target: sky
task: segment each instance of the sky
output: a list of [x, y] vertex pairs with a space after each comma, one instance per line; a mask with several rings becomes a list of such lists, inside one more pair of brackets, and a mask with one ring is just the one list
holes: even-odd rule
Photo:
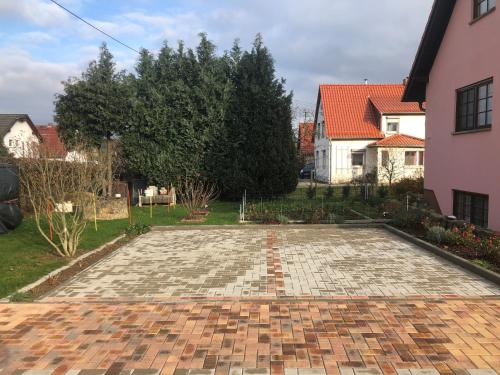
[[[408, 75], [432, 5], [433, 0], [176, 0], [60, 0], [61, 4], [93, 24], [135, 49], [146, 48], [155, 53], [165, 40], [173, 47], [182, 39], [188, 47], [196, 47], [199, 32], [206, 32], [221, 54], [230, 48], [237, 37], [243, 49], [250, 49], [256, 33], [261, 33], [265, 43], [274, 57], [277, 75], [286, 79], [286, 89], [294, 92], [294, 111], [298, 122], [304, 115], [304, 111], [314, 112], [319, 83], [363, 83], [365, 78], [371, 83], [399, 83]], [[0, 113], [27, 113], [37, 125], [52, 122], [55, 94], [62, 91], [61, 82], [72, 76], [79, 76], [91, 60], [96, 59], [100, 45], [104, 40], [115, 57], [118, 68], [133, 72], [137, 59], [136, 53], [110, 40], [47, 0], [0, 0], [0, 109]]]

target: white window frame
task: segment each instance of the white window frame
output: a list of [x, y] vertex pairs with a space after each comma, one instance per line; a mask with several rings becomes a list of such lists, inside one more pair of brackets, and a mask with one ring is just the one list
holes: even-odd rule
[[[400, 118], [387, 118], [386, 127], [386, 133], [393, 134], [397, 134], [399, 133], [400, 125]], [[390, 130], [389, 127], [390, 124], [396, 124], [396, 130]]]
[[[365, 160], [366, 156], [364, 151], [351, 151], [351, 167], [355, 167], [359, 168], [360, 167], [364, 167], [365, 165]], [[355, 166], [354, 162], [354, 158], [352, 157], [356, 154], [358, 154], [362, 155], [362, 163], [361, 165], [357, 164]]]

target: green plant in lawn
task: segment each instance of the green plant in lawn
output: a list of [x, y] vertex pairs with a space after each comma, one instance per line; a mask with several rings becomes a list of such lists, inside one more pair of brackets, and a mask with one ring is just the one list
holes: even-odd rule
[[326, 190], [324, 192], [324, 198], [329, 200], [333, 198], [334, 194], [334, 188], [332, 186], [328, 186]]
[[334, 219], [335, 224], [343, 224], [345, 221], [345, 217], [341, 215], [337, 215], [339, 214], [335, 215], [335, 221]]
[[289, 222], [289, 220], [287, 216], [280, 214], [279, 213], [276, 217], [277, 221], [281, 224], [288, 224]]
[[471, 262], [479, 266], [488, 270], [494, 271], [498, 270], [498, 267], [497, 267], [489, 261], [481, 259], [475, 259]]
[[144, 234], [150, 231], [150, 226], [146, 224], [134, 223], [135, 224], [130, 224], [125, 230], [125, 234], [130, 237], [134, 237], [139, 235]]
[[14, 292], [10, 297], [10, 302], [32, 302], [34, 298], [33, 294], [29, 292]]

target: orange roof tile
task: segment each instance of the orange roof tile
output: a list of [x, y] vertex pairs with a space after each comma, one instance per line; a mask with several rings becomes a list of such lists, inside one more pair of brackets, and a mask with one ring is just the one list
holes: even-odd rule
[[393, 103], [401, 98], [405, 86], [401, 84], [325, 84], [320, 86], [319, 93], [322, 105], [326, 127], [326, 135], [332, 139], [379, 139], [384, 137], [379, 128], [378, 122], [379, 112], [370, 101], [369, 98], [384, 98], [384, 102], [389, 101]]
[[314, 137], [314, 122], [309, 122], [305, 123], [299, 123], [299, 150], [305, 155], [310, 155], [314, 154], [314, 145], [313, 141]]
[[380, 114], [402, 114], [406, 113], [417, 114], [424, 114], [424, 113], [416, 102], [401, 102], [401, 97], [370, 97], [371, 104], [373, 104]]
[[390, 136], [376, 142], [370, 144], [369, 147], [413, 147], [420, 148], [425, 147], [425, 140], [420, 138], [415, 137], [403, 134], [397, 134]]
[[64, 145], [61, 141], [58, 135], [57, 130], [57, 125], [53, 125], [41, 126], [36, 126], [42, 138], [44, 144], [46, 144], [50, 151], [59, 157], [66, 157], [67, 151]]

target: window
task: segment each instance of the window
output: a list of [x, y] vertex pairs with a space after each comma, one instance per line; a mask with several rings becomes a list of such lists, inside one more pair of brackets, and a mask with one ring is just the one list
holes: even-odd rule
[[408, 166], [423, 166], [424, 164], [424, 151], [406, 151], [405, 154], [405, 165]]
[[381, 154], [381, 162], [384, 167], [388, 165], [389, 161], [389, 152], [387, 151], [382, 151]]
[[496, 5], [496, 0], [474, 0], [474, 19], [478, 18], [484, 15], [494, 9]]
[[483, 227], [488, 227], [488, 195], [464, 192], [454, 190], [453, 213], [458, 219], [466, 221], [468, 223], [477, 225]]
[[316, 151], [315, 166], [317, 169], [319, 166], [319, 151]]
[[398, 133], [399, 131], [399, 119], [394, 119], [389, 118], [387, 121], [387, 132], [390, 133]]
[[415, 151], [406, 151], [405, 154], [405, 165], [408, 166], [413, 166], [417, 164], [417, 152]]
[[322, 168], [325, 169], [326, 167], [326, 150], [323, 150], [322, 153]]
[[457, 93], [457, 112], [456, 131], [458, 132], [479, 129], [490, 128], [492, 124], [493, 106], [493, 80], [489, 80], [458, 90]]
[[351, 155], [352, 162], [352, 166], [363, 166], [364, 162], [364, 153], [362, 152], [353, 152]]
[[325, 136], [325, 124], [323, 120], [321, 128], [321, 138], [324, 138]]
[[424, 164], [424, 151], [419, 151], [418, 154], [418, 164], [419, 166], [423, 166]]

